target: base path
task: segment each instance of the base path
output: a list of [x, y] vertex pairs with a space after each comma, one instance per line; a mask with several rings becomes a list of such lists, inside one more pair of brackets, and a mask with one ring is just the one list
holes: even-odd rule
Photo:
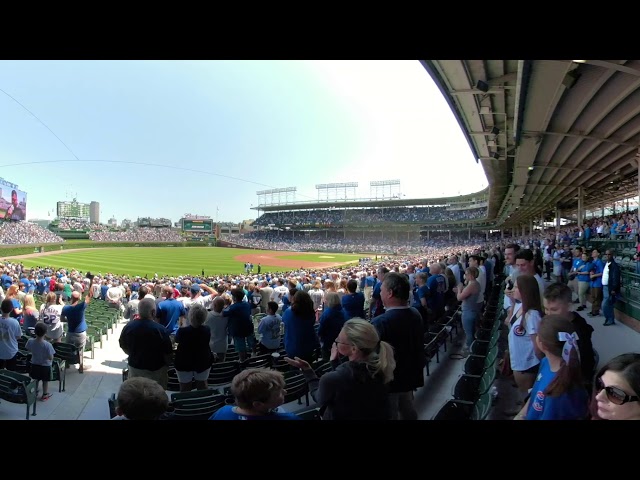
[[[267, 253], [261, 250], [261, 253], [253, 254], [245, 254], [234, 257], [234, 260], [244, 263], [248, 262], [253, 264], [255, 269], [258, 263], [286, 268], [295, 269], [302, 267], [305, 268], [328, 268], [345, 265], [349, 262], [338, 263], [332, 262], [321, 262], [309, 261], [304, 259], [305, 255], [310, 255], [305, 252], [290, 252], [280, 251]], [[283, 259], [278, 257], [297, 255], [301, 259]]]
[[0, 251], [0, 258], [14, 259], [33, 258], [42, 257], [61, 254], [73, 252], [95, 250], [98, 248], [78, 248], [76, 249], [55, 250], [41, 253], [35, 253], [19, 255], [11, 256], [2, 256]]

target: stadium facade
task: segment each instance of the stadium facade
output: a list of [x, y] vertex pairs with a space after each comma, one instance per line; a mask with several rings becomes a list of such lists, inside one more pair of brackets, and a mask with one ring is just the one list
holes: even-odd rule
[[434, 232], [448, 232], [465, 231], [469, 234], [481, 232], [486, 235], [497, 227], [488, 218], [488, 199], [491, 191], [487, 188], [481, 191], [466, 195], [436, 198], [411, 199], [403, 198], [399, 195], [390, 198], [344, 199], [292, 202], [263, 203], [252, 209], [258, 211], [259, 215], [252, 227], [259, 231], [289, 232], [293, 235], [302, 235], [312, 238], [319, 238], [338, 235], [346, 239], [377, 238], [397, 241], [418, 239], [430, 235]]

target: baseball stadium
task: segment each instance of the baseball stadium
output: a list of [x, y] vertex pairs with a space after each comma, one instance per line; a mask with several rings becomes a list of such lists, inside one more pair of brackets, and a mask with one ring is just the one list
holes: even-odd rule
[[[638, 207], [640, 156], [639, 63], [635, 61], [425, 60], [420, 62], [446, 100], [489, 184], [484, 190], [456, 196], [406, 198], [401, 179], [315, 184], [317, 199], [297, 200], [297, 185], [256, 191], [253, 220], [241, 223], [220, 222], [205, 211], [172, 219], [146, 216], [120, 223], [100, 221], [100, 202], [57, 201], [55, 220], [44, 223], [27, 220], [29, 186], [0, 179], [0, 286], [4, 317], [16, 319], [18, 352], [0, 360], [0, 419], [85, 420], [134, 419], [126, 401], [142, 381], [159, 391], [157, 419], [193, 420], [254, 418], [320, 420], [344, 419], [429, 420], [640, 419], [640, 384], [624, 375], [624, 368], [640, 365], [637, 345], [640, 333], [640, 253]], [[366, 391], [342, 385], [343, 391], [330, 391], [324, 376], [346, 382], [345, 368], [362, 373], [362, 363], [380, 369]], [[559, 369], [572, 369], [572, 402], [551, 402], [541, 378], [550, 383]], [[204, 363], [188, 363], [184, 351], [194, 331], [206, 329], [209, 340]], [[267, 383], [266, 394], [247, 403], [239, 385], [251, 374]], [[131, 332], [143, 324], [165, 341], [149, 354]], [[53, 360], [38, 365], [35, 341], [51, 346]], [[302, 334], [302, 310], [309, 304], [309, 332]], [[240, 309], [246, 307], [248, 327], [241, 329]], [[566, 302], [565, 317], [548, 307]], [[269, 388], [282, 391], [281, 399], [269, 398]], [[153, 355], [167, 359], [163, 365], [148, 361]], [[518, 357], [521, 348], [529, 349], [525, 360]], [[522, 327], [522, 317], [531, 318], [529, 327]], [[545, 331], [556, 338], [545, 343]]]

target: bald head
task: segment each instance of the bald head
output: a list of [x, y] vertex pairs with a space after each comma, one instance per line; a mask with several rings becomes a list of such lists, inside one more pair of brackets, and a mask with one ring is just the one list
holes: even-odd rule
[[440, 263], [433, 263], [429, 266], [430, 272], [430, 273], [434, 275], [441, 274], [442, 272], [442, 268]]
[[77, 302], [80, 300], [81, 296], [80, 292], [76, 291], [73, 291], [71, 295], [72, 303], [76, 303]]

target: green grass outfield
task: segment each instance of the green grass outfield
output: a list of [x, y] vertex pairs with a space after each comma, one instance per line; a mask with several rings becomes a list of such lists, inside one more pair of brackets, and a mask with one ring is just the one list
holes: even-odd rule
[[[104, 248], [64, 253], [41, 257], [20, 259], [26, 267], [41, 266], [51, 266], [57, 268], [78, 269], [84, 272], [89, 271], [95, 274], [109, 272], [117, 274], [148, 276], [159, 275], [200, 275], [204, 268], [205, 275], [230, 274], [243, 274], [244, 263], [233, 258], [240, 255], [277, 255], [278, 252], [230, 248], [176, 248], [166, 247], [126, 248]], [[306, 254], [288, 255], [279, 258], [287, 259], [289, 264], [292, 260], [338, 263], [356, 262], [362, 256], [328, 253]], [[288, 271], [298, 267], [288, 267], [281, 265], [268, 265], [262, 262], [262, 273], [269, 271]], [[334, 258], [320, 258], [327, 255]]]

